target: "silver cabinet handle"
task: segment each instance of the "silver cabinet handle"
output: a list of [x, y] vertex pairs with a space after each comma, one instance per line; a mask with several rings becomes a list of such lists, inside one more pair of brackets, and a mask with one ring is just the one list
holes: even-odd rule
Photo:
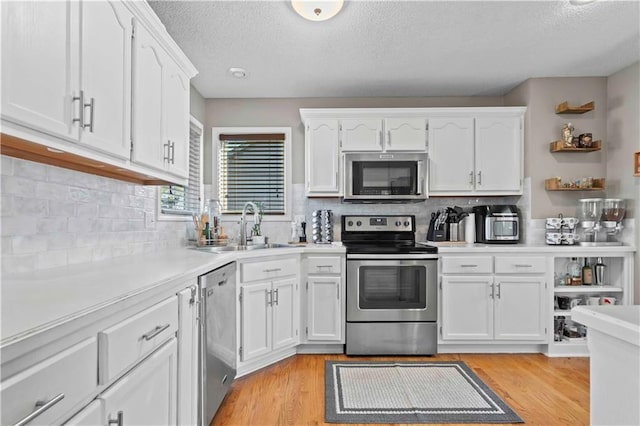
[[476, 264], [462, 264], [459, 266], [463, 268], [474, 267], [478, 267], [478, 265]]
[[498, 283], [497, 286], [497, 298], [500, 299], [501, 293], [501, 283]]
[[265, 289], [265, 293], [266, 301], [267, 306], [273, 306], [273, 296], [271, 291]]
[[113, 424], [119, 426], [124, 426], [124, 416], [123, 411], [118, 411], [116, 419], [109, 419], [108, 421], [108, 425], [112, 425]]
[[84, 108], [89, 107], [90, 109], [89, 108], [90, 119], [88, 124], [84, 123], [84, 119], [83, 122], [82, 127], [85, 128], [89, 127], [89, 132], [93, 133], [94, 120], [95, 98], [91, 98], [90, 103], [86, 103], [83, 105], [83, 109], [82, 114], [84, 117]]
[[75, 96], [72, 98], [72, 102], [79, 101], [79, 116], [78, 118], [74, 118], [72, 119], [72, 123], [78, 122], [80, 127], [84, 129], [84, 91], [80, 90], [79, 96]]
[[175, 164], [175, 143], [174, 141], [170, 143], [170, 152], [171, 152], [170, 156], [170, 160], [171, 164]]
[[389, 129], [387, 132], [387, 145], [391, 146], [391, 133]]
[[281, 271], [281, 268], [274, 268], [272, 269], [266, 269], [262, 271], [266, 273], [272, 272], [276, 272]]
[[378, 141], [381, 148], [383, 147], [383, 142], [382, 131], [381, 129], [378, 133]]
[[277, 305], [279, 304], [279, 289], [275, 289], [274, 291], [273, 289], [274, 295], [274, 304]]
[[482, 173], [480, 170], [478, 173], [478, 185], [482, 185]]
[[167, 143], [163, 144], [163, 147], [166, 148], [166, 153], [163, 159], [167, 162], [170, 162], [171, 156], [171, 141], [169, 140], [168, 139]]
[[516, 264], [513, 266], [520, 268], [529, 268], [533, 267], [533, 265], [527, 264]]
[[169, 328], [171, 324], [167, 324], [163, 326], [157, 326], [152, 330], [142, 335], [142, 339], [146, 340], [147, 341], [151, 340], [161, 333], [163, 331]]
[[65, 395], [64, 393], [61, 393], [56, 396], [50, 400], [45, 402], [41, 401], [36, 402], [35, 406], [37, 409], [16, 423], [15, 426], [23, 426], [27, 424], [42, 414], [63, 399], [64, 399]]
[[473, 186], [473, 181], [474, 173], [475, 172], [471, 171], [469, 173], [469, 185], [472, 186]]
[[495, 299], [495, 287], [493, 283], [490, 284], [491, 290], [490, 297], [493, 299]]
[[316, 267], [317, 269], [324, 268], [332, 268], [332, 265], [317, 265]]

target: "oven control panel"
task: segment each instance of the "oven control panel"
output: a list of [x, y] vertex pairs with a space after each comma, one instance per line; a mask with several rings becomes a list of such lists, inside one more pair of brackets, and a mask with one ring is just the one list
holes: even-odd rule
[[344, 215], [344, 226], [343, 231], [354, 231], [358, 232], [379, 231], [389, 231], [393, 232], [404, 231], [413, 231], [415, 218], [414, 216], [356, 216]]

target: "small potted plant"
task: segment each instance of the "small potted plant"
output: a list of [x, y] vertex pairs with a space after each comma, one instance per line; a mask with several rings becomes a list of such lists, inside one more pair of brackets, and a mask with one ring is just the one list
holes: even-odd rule
[[254, 244], [266, 244], [266, 238], [261, 232], [261, 224], [263, 216], [263, 204], [260, 202], [255, 202], [256, 206], [258, 207], [258, 213], [254, 216], [256, 220], [252, 229], [252, 239]]

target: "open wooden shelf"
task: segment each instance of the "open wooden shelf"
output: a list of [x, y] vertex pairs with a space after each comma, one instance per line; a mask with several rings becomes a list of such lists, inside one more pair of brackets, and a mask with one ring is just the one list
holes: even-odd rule
[[635, 152], [634, 155], [634, 176], [639, 177], [640, 177], [640, 152]]
[[603, 191], [605, 188], [605, 178], [593, 178], [593, 184], [591, 188], [577, 187], [565, 187], [559, 178], [550, 178], [545, 180], [545, 189], [548, 191]]
[[592, 141], [591, 146], [582, 148], [578, 147], [564, 147], [564, 141], [559, 140], [550, 143], [550, 152], [589, 152], [598, 151], [602, 149], [602, 144], [600, 140]]
[[591, 111], [595, 108], [595, 103], [592, 101], [580, 106], [570, 106], [566, 101], [556, 105], [556, 114], [582, 114]]

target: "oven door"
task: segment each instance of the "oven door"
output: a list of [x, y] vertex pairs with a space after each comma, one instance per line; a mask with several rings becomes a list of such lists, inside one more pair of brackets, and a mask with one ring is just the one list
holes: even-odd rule
[[437, 256], [413, 255], [348, 255], [347, 262], [347, 322], [402, 322], [437, 321]]

